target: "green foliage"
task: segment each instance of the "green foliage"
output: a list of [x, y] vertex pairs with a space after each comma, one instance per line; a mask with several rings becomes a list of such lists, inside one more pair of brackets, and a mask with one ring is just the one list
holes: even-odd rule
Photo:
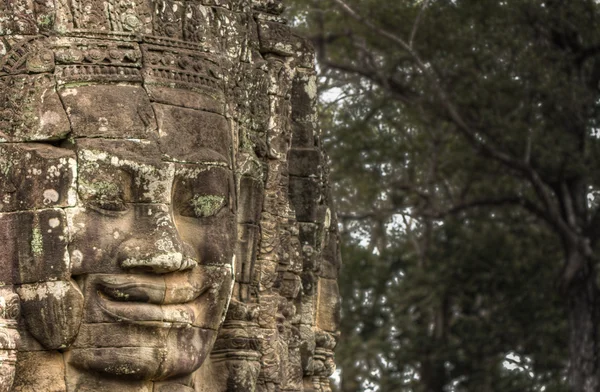
[[[571, 250], [568, 224], [582, 241], [589, 241], [597, 254], [600, 139], [598, 135], [600, 64], [600, 4], [591, 0], [558, 1], [518, 0], [491, 1], [471, 0], [345, 0], [370, 26], [352, 18], [331, 0], [293, 0], [290, 14], [298, 29], [313, 40], [319, 54], [324, 142], [332, 158], [334, 189], [344, 234], [341, 286], [343, 301], [342, 338], [338, 352], [343, 391], [567, 391], [567, 295], [557, 287], [563, 285], [570, 261], [565, 257]], [[400, 38], [406, 46], [383, 34], [382, 30]], [[598, 261], [592, 257], [588, 268], [593, 271]]]

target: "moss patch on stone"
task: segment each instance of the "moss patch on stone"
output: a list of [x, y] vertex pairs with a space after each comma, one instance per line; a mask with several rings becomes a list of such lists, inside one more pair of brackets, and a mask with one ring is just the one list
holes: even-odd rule
[[32, 231], [32, 237], [30, 245], [31, 246], [31, 250], [34, 255], [41, 255], [43, 252], [43, 239], [41, 231], [38, 227], [34, 227]]
[[224, 204], [224, 197], [215, 195], [199, 195], [194, 197], [190, 202], [196, 216], [199, 217], [206, 217], [211, 216], [215, 214], [221, 209]]

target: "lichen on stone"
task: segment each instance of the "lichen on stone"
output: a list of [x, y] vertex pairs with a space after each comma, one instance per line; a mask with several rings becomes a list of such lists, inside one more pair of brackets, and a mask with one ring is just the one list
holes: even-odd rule
[[34, 227], [32, 231], [32, 237], [30, 245], [31, 245], [31, 250], [34, 255], [39, 255], [43, 253], [43, 239], [41, 231], [39, 227]]
[[197, 195], [189, 201], [192, 207], [196, 216], [200, 218], [201, 217], [207, 217], [211, 216], [215, 214], [223, 207], [225, 199], [223, 196], [211, 195]]

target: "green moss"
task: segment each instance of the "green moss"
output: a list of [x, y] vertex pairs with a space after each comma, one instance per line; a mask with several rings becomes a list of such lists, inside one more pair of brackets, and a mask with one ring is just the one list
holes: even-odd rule
[[44, 28], [48, 28], [52, 26], [53, 24], [53, 19], [51, 15], [44, 15], [40, 17], [38, 22], [40, 27]]
[[12, 168], [12, 163], [9, 161], [0, 161], [0, 174], [1, 174], [6, 178], [10, 172]]
[[119, 187], [115, 183], [104, 181], [99, 181], [91, 184], [91, 188], [95, 191], [96, 195], [101, 196], [115, 196], [119, 194]]
[[81, 179], [80, 186], [80, 191], [82, 191], [83, 197], [98, 207], [103, 209], [119, 211], [124, 209], [124, 203], [122, 190], [120, 188], [116, 183], [107, 181], [96, 181], [92, 183]]
[[215, 214], [221, 209], [224, 204], [224, 197], [220, 196], [212, 195], [198, 195], [190, 201], [195, 214], [198, 217], [206, 217], [211, 216]]
[[43, 252], [43, 240], [41, 231], [38, 227], [34, 227], [32, 231], [32, 237], [30, 245], [31, 246], [31, 250], [34, 255], [41, 255]]

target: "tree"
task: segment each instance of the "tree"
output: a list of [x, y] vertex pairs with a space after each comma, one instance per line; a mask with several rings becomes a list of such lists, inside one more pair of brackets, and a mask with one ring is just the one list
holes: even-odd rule
[[[435, 223], [477, 208], [486, 207], [535, 220], [525, 238], [514, 238], [523, 246], [531, 246], [531, 230], [546, 231], [545, 249], [560, 243], [562, 258], [548, 257], [543, 264], [544, 274], [561, 269], [555, 291], [568, 300], [569, 348], [568, 380], [572, 391], [585, 392], [600, 390], [598, 323], [597, 253], [600, 213], [596, 195], [599, 188], [597, 127], [600, 72], [600, 32], [595, 26], [600, 14], [600, 6], [591, 0], [559, 1], [510, 0], [491, 2], [470, 0], [400, 1], [396, 2], [332, 0], [310, 6], [321, 10], [314, 14], [308, 14], [321, 65], [328, 76], [339, 83], [351, 80], [360, 92], [368, 91], [382, 102], [393, 101], [397, 109], [388, 112], [388, 123], [395, 121], [393, 138], [398, 157], [405, 164], [386, 168], [397, 172], [393, 176], [383, 173], [392, 192], [377, 202], [387, 213], [408, 211], [420, 221], [420, 240], [428, 242], [436, 236]], [[519, 222], [499, 226], [504, 234]], [[399, 142], [413, 143], [410, 149], [400, 146]], [[420, 151], [418, 159], [409, 155], [413, 151]], [[527, 260], [534, 266], [536, 257]]]
[[[397, 184], [411, 172], [425, 184], [423, 173], [442, 175], [448, 184], [460, 182], [462, 174], [455, 176], [457, 165], [464, 164], [469, 155], [455, 143], [441, 143], [425, 134], [408, 136], [397, 131], [400, 114], [394, 104], [364, 90], [338, 105], [329, 103], [322, 111], [328, 147], [332, 155], [333, 173], [340, 217], [344, 225], [344, 266], [340, 280], [343, 302], [342, 337], [338, 354], [342, 375], [342, 391], [368, 391], [367, 385], [377, 386], [379, 391], [540, 391], [564, 391], [562, 379], [565, 353], [563, 313], [559, 298], [551, 295], [557, 268], [541, 268], [557, 256], [558, 246], [542, 247], [538, 244], [550, 242], [550, 234], [535, 220], [503, 206], [483, 210], [465, 211], [432, 222], [431, 213], [416, 214], [416, 209], [434, 211], [433, 205], [442, 203], [429, 198], [426, 204], [421, 195]], [[508, 352], [529, 360], [530, 365], [510, 372], [503, 366]], [[474, 159], [471, 172], [474, 178], [482, 162]], [[480, 181], [479, 187], [495, 186], [495, 179], [490, 179], [487, 184]], [[412, 206], [412, 210], [395, 210], [401, 203]], [[400, 225], [392, 225], [393, 219], [408, 219]]]

